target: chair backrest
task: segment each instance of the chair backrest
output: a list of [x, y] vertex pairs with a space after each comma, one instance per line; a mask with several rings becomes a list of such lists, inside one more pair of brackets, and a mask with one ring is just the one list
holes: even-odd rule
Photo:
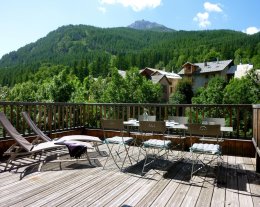
[[156, 116], [153, 116], [149, 115], [147, 116], [147, 120], [143, 120], [145, 119], [144, 116], [145, 115], [139, 115], [138, 118], [139, 121], [156, 121]]
[[32, 120], [28, 114], [27, 112], [22, 112], [22, 115], [24, 119], [30, 127], [34, 132], [36, 134], [42, 139], [45, 141], [51, 141], [51, 139], [40, 130]]
[[11, 123], [7, 118], [3, 112], [0, 112], [0, 121], [2, 125], [8, 134], [22, 147], [27, 151], [29, 152], [33, 147], [34, 146], [23, 137], [21, 135], [14, 127]]
[[117, 130], [121, 131], [125, 129], [124, 128], [123, 120], [119, 119], [110, 119], [104, 120], [106, 119], [101, 119], [101, 126], [103, 130]]
[[168, 120], [173, 120], [178, 123], [181, 124], [188, 124], [188, 117], [180, 116], [168, 116]]
[[204, 123], [205, 122], [210, 125], [218, 124], [222, 126], [223, 128], [225, 125], [225, 118], [205, 118], [201, 121]]
[[218, 138], [220, 135], [221, 137], [221, 128], [219, 124], [215, 125], [211, 125], [197, 124], [188, 124], [188, 131], [190, 135], [198, 135], [202, 137], [206, 137], [205, 136], [209, 137]]
[[160, 133], [164, 134], [165, 133], [167, 129], [164, 121], [140, 121], [139, 124], [140, 124], [139, 129], [141, 132], [148, 133], [146, 132], [155, 133]]

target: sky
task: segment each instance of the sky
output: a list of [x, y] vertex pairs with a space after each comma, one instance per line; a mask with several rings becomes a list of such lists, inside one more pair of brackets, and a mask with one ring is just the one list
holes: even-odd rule
[[71, 24], [76, 25], [82, 24], [105, 28], [127, 26], [138, 20], [145, 20], [158, 23], [170, 28], [177, 30], [184, 30], [188, 31], [201, 30], [227, 29], [239, 31], [246, 33], [250, 35], [260, 31], [260, 1], [258, 0], [196, 0], [0, 0], [0, 58], [5, 54], [16, 50], [45, 36], [50, 32], [62, 26]]

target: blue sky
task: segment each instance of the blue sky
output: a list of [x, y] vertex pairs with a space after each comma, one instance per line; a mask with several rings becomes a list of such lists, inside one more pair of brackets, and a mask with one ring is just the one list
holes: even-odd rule
[[71, 24], [80, 24], [91, 25], [99, 27], [114, 27], [127, 26], [137, 20], [146, 20], [159, 23], [176, 30], [198, 30], [229, 29], [244, 32], [250, 34], [260, 31], [260, 11], [259, 13], [260, 4], [260, 0], [211, 0], [207, 1], [203, 0], [0, 0], [0, 57], [5, 54], [18, 49], [27, 44], [35, 41], [61, 26]]

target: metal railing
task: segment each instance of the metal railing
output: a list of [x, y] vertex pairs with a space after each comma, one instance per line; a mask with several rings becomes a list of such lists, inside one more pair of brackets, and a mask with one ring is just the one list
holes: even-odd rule
[[[226, 122], [226, 126], [233, 126], [234, 132], [226, 134], [225, 137], [240, 139], [252, 139], [252, 123], [253, 118], [252, 105], [199, 105], [185, 104], [181, 105], [171, 104], [140, 104], [96, 103], [79, 104], [67, 103], [47, 103], [13, 102], [0, 102], [0, 111], [4, 112], [19, 132], [23, 134], [28, 134], [32, 133], [31, 131], [21, 116], [21, 111], [27, 111], [33, 120], [43, 132], [51, 133], [84, 127], [89, 128], [100, 128], [100, 120], [103, 118], [107, 119], [112, 118], [127, 120], [130, 118], [138, 118], [138, 115], [142, 115], [147, 110], [149, 115], [156, 115], [156, 120], [164, 120], [168, 118], [168, 116], [189, 116], [189, 123], [199, 123], [205, 117], [216, 117], [225, 118]], [[0, 138], [4, 139], [7, 137], [5, 132], [0, 125]]]

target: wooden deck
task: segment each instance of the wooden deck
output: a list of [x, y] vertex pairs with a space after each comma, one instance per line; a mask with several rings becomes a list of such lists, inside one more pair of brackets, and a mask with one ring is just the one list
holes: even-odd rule
[[[20, 173], [23, 169], [18, 169], [18, 172], [4, 172], [0, 173], [0, 207], [9, 206], [122, 206], [126, 207], [133, 206], [186, 206], [190, 207], [195, 206], [238, 206], [243, 207], [260, 206], [260, 176], [255, 173], [255, 159], [251, 158], [228, 156], [224, 156], [224, 162], [218, 170], [211, 168], [207, 171], [198, 173], [190, 180], [190, 154], [186, 152], [184, 160], [179, 162], [173, 161], [169, 169], [166, 171], [155, 169], [150, 169], [144, 176], [140, 176], [142, 163], [137, 164], [127, 169], [125, 173], [118, 171], [112, 162], [108, 162], [105, 169], [98, 167], [104, 163], [105, 157], [98, 157], [99, 162], [95, 162], [96, 167], [90, 166], [87, 162], [81, 163], [64, 163], [63, 170], [59, 170], [58, 164], [46, 164], [41, 172], [34, 172], [27, 175], [20, 180]], [[105, 146], [100, 146], [105, 150]], [[93, 152], [93, 157], [97, 154]]]

